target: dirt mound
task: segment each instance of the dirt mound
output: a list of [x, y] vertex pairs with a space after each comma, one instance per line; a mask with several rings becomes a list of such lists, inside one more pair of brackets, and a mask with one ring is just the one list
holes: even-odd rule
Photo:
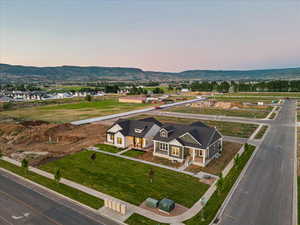
[[37, 120], [33, 121], [24, 121], [20, 122], [20, 124], [26, 127], [35, 126], [39, 126], [43, 124], [49, 124], [49, 122], [44, 121], [40, 120]]
[[[60, 157], [70, 153], [77, 152], [83, 149], [104, 141], [107, 126], [100, 124], [89, 124], [81, 126], [77, 126], [69, 124], [55, 124], [31, 121], [24, 124], [16, 123], [0, 123], [0, 148], [5, 154], [10, 155], [19, 152], [48, 152], [48, 154], [40, 158], [40, 160], [44, 160], [45, 158]], [[34, 159], [34, 163], [39, 163], [38, 159]]]

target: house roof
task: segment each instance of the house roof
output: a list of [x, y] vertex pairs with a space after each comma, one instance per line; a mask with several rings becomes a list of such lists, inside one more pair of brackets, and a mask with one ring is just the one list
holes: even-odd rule
[[117, 124], [123, 129], [119, 131], [125, 136], [144, 137], [148, 132], [155, 124], [159, 126], [163, 125], [158, 121], [155, 119], [151, 117], [148, 118], [145, 118], [140, 120], [136, 120], [120, 119], [119, 120], [115, 122], [113, 126]]
[[197, 122], [189, 125], [170, 124], [166, 124], [160, 129], [164, 129], [168, 131], [168, 133], [167, 137], [161, 137], [160, 132], [156, 134], [156, 135], [153, 140], [157, 141], [168, 142], [169, 142], [175, 139], [179, 142], [184, 146], [199, 148], [206, 148], [211, 144], [220, 138], [222, 137], [215, 127], [210, 127], [201, 122]]

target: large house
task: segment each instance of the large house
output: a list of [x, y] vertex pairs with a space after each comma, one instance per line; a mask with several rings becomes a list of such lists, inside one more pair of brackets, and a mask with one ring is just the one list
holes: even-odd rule
[[208, 126], [200, 122], [196, 122], [189, 125], [168, 124], [164, 124], [156, 135], [153, 139], [154, 145], [153, 155], [166, 158], [172, 160], [176, 161], [181, 162], [185, 161], [189, 163], [201, 166], [205, 166], [215, 157], [222, 151], [222, 144], [223, 140], [222, 136], [216, 128]]
[[139, 120], [133, 120], [121, 119], [114, 123], [106, 132], [106, 143], [122, 148], [131, 148], [145, 150], [153, 146], [153, 155], [156, 156], [166, 158], [173, 161], [189, 163], [201, 166], [205, 166], [222, 151], [223, 137], [216, 128], [208, 126], [201, 122], [196, 122], [188, 125], [170, 124], [163, 124], [151, 117]]
[[140, 119], [142, 120], [136, 120], [120, 119], [113, 124], [106, 132], [106, 143], [111, 144], [117, 147], [122, 148], [126, 148], [130, 147], [136, 149], [144, 149], [148, 148], [153, 145], [152, 139], [159, 131], [162, 124], [155, 119], [150, 117], [151, 118]]

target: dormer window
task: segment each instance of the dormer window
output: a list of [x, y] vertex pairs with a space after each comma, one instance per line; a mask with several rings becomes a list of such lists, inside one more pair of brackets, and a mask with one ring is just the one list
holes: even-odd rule
[[166, 130], [161, 130], [160, 135], [162, 137], [163, 137], [167, 138], [168, 136], [168, 134]]
[[138, 129], [137, 127], [134, 131], [136, 132], [134, 133], [142, 133], [143, 131], [143, 129]]

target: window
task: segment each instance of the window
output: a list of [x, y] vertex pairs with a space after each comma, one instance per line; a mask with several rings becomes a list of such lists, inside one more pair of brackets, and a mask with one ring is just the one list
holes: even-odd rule
[[167, 133], [164, 129], [163, 131], [161, 131], [160, 135], [161, 133], [161, 137], [167, 137]]
[[168, 145], [165, 143], [159, 143], [159, 149], [163, 151], [167, 151], [168, 149]]
[[171, 154], [176, 156], [180, 156], [180, 149], [181, 148], [172, 146], [171, 150]]
[[121, 137], [117, 137], [117, 144], [122, 144], [122, 138]]

